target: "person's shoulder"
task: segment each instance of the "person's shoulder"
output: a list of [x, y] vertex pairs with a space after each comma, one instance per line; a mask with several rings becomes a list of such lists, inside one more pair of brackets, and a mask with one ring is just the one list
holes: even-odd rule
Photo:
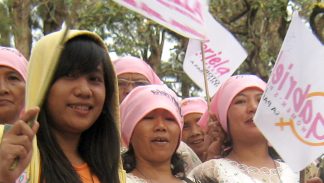
[[205, 162], [204, 162], [196, 167], [189, 173], [188, 177], [194, 178], [197, 177], [208, 176], [213, 177], [217, 177], [219, 173], [219, 169], [223, 168], [223, 167], [228, 165], [226, 164], [229, 164], [228, 160], [223, 158], [218, 158], [220, 159], [212, 159]]
[[200, 166], [205, 166], [203, 167], [210, 166], [217, 166], [221, 164], [230, 164], [230, 161], [228, 159], [224, 158], [219, 158], [215, 159], [211, 159], [204, 162], [199, 165]]
[[148, 182], [143, 179], [134, 175], [131, 173], [127, 173], [126, 176], [126, 183], [146, 183]]
[[298, 182], [299, 180], [299, 174], [298, 172], [294, 172], [288, 165], [287, 163], [280, 161], [278, 161], [276, 160], [277, 163], [279, 163], [279, 171], [283, 178], [289, 180]]
[[292, 173], [292, 171], [288, 165], [288, 164], [282, 161], [275, 160], [275, 163], [276, 161], [279, 165], [279, 167], [282, 171], [286, 170], [284, 171], [291, 171]]

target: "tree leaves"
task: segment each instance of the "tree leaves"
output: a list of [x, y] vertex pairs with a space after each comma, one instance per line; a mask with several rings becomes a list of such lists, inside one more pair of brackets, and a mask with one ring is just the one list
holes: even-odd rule
[[[32, 45], [32, 40], [37, 40], [41, 34], [46, 34], [60, 29], [63, 22], [69, 25], [70, 28], [81, 29], [86, 29], [98, 33], [107, 43], [109, 50], [120, 56], [127, 55], [131, 55], [139, 57], [148, 62], [161, 78], [182, 97], [195, 96], [200, 90], [186, 75], [182, 69], [182, 65], [188, 41], [188, 39], [181, 36], [164, 28], [152, 21], [115, 3], [111, 0], [38, 0], [27, 0], [31, 2], [29, 7], [25, 7], [30, 13], [29, 17], [26, 21], [29, 23], [24, 25], [29, 27], [18, 27], [17, 20], [13, 18], [10, 13], [10, 9], [17, 0], [4, 0], [0, 5], [0, 44], [13, 46], [11, 40], [15, 40], [15, 43]], [[258, 75], [265, 80], [267, 80], [274, 63], [289, 24], [289, 15], [287, 11], [288, 2], [293, 3], [292, 8], [300, 7], [302, 15], [308, 17], [317, 0], [296, 0], [292, 1], [284, 0], [261, 0], [257, 1], [251, 0], [210, 0], [210, 11], [214, 17], [236, 37], [246, 49], [249, 54], [248, 58], [235, 73], [250, 73]], [[19, 37], [19, 33], [29, 29], [33, 31], [33, 39], [27, 39]], [[165, 42], [174, 44], [174, 47], [169, 50], [164, 50]], [[169, 55], [168, 60], [161, 60], [162, 53]], [[315, 22], [322, 22], [323, 17]], [[15, 45], [19, 48], [19, 44]]]

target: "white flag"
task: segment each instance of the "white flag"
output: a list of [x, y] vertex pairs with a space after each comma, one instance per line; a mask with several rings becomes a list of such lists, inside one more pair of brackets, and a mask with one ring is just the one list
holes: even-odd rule
[[[214, 95], [220, 84], [230, 77], [239, 66], [243, 62], [247, 56], [247, 54], [245, 50], [229, 31], [227, 30], [215, 20], [208, 11], [205, 16], [206, 23], [207, 37], [208, 40], [204, 42], [203, 47], [205, 58], [206, 71], [209, 91], [210, 95]], [[198, 40], [190, 39], [187, 49], [183, 66], [185, 72], [201, 89], [205, 90], [204, 82], [203, 69], [201, 49], [201, 42]]]
[[175, 0], [169, 1], [171, 0], [114, 0], [115, 2], [144, 16], [155, 21], [156, 22], [186, 37], [202, 40], [206, 39], [205, 38], [204, 20], [203, 13], [208, 10], [207, 1], [205, 0], [187, 0], [183, 1]]
[[323, 77], [324, 59], [324, 47], [296, 13], [293, 18], [276, 62], [268, 82], [267, 88], [263, 95], [256, 113], [255, 118], [256, 125], [263, 133], [283, 159], [295, 171], [299, 171], [303, 169], [322, 154], [324, 153], [324, 81]]

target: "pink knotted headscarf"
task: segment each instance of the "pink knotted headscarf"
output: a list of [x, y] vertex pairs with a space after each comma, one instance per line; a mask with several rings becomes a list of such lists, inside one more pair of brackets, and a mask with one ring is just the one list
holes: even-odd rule
[[[180, 108], [178, 98], [173, 91], [168, 88], [164, 85], [148, 85], [144, 86], [140, 86], [133, 89], [127, 96], [123, 101], [120, 106], [121, 123], [121, 127], [122, 137], [124, 142], [128, 147], [135, 127], [143, 117], [152, 111], [159, 108], [164, 109], [170, 112], [174, 116], [181, 131], [183, 126], [180, 112]], [[180, 143], [181, 133], [179, 137], [179, 141]]]
[[[228, 130], [227, 123], [227, 113], [230, 105], [233, 99], [236, 95], [242, 91], [247, 88], [258, 88], [263, 91], [264, 91], [266, 87], [266, 83], [263, 81], [258, 77], [254, 75], [238, 75], [230, 77], [225, 83], [223, 83], [216, 93], [212, 99], [210, 111], [217, 116], [220, 123], [225, 132], [229, 131]], [[207, 129], [208, 120], [209, 116], [208, 111], [205, 111], [205, 112], [201, 118], [198, 123], [203, 129]]]
[[197, 97], [189, 97], [191, 98], [186, 98], [181, 101], [180, 103], [182, 115], [184, 116], [191, 113], [199, 113], [203, 114], [207, 109], [207, 103], [203, 98]]
[[117, 76], [121, 74], [128, 73], [136, 73], [144, 75], [147, 78], [151, 85], [152, 84], [163, 84], [163, 83], [150, 66], [144, 61], [138, 58], [130, 56], [126, 56], [113, 61], [113, 63]]
[[27, 67], [28, 63], [24, 56], [17, 50], [14, 48], [4, 47], [0, 47], [0, 66], [5, 66], [15, 70], [16, 71], [23, 77], [24, 81], [26, 81], [27, 77]]

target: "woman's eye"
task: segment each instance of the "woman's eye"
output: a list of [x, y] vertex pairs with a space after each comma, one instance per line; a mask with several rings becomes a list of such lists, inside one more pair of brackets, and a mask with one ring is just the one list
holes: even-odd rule
[[75, 78], [76, 78], [80, 75], [76, 73], [69, 73], [64, 76], [67, 78], [72, 78], [70, 79]]
[[87, 76], [89, 80], [90, 81], [98, 83], [100, 83], [104, 81], [104, 77], [102, 73], [103, 72], [94, 71], [96, 72], [89, 73]]
[[121, 87], [127, 87], [128, 86], [128, 82], [122, 81], [123, 80], [118, 80], [118, 86]]
[[8, 75], [8, 80], [13, 81], [20, 81], [21, 80], [20, 77], [19, 77], [15, 75], [10, 75], [9, 77]]
[[146, 81], [134, 81], [134, 85], [137, 87], [138, 86], [143, 86], [151, 84], [150, 83]]
[[261, 100], [261, 97], [258, 97], [257, 100], [258, 104]]
[[90, 79], [91, 81], [98, 82], [102, 82], [103, 80], [103, 78], [101, 77], [95, 76], [91, 76]]
[[236, 104], [243, 104], [247, 101], [246, 100], [240, 99], [241, 100], [237, 100], [233, 103]]
[[145, 120], [150, 120], [154, 119], [154, 116], [146, 116], [142, 118]]
[[171, 122], [172, 122], [176, 121], [174, 117], [166, 117], [165, 120]]
[[183, 127], [183, 129], [189, 129], [190, 127], [190, 125], [184, 124]]

